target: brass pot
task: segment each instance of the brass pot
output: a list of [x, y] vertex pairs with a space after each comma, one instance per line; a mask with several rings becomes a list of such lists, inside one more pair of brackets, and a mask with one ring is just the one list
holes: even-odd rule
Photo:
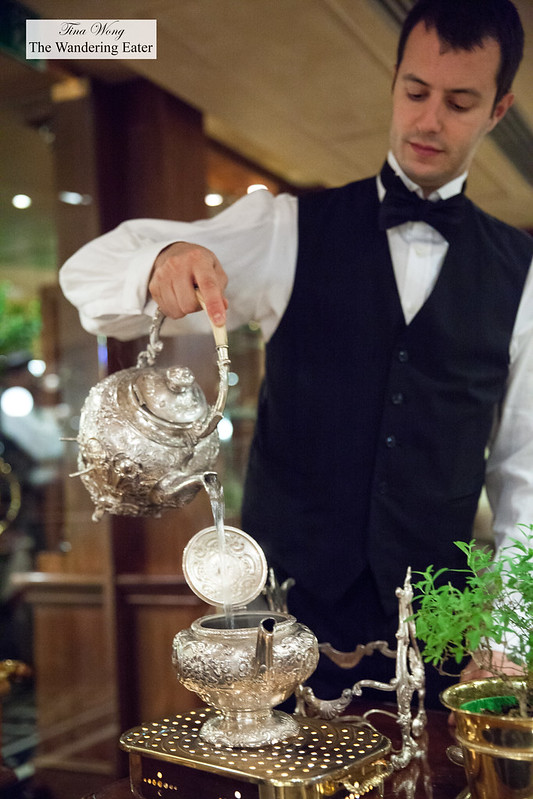
[[533, 718], [525, 718], [476, 712], [463, 708], [464, 703], [484, 698], [506, 695], [512, 692], [512, 686], [522, 684], [520, 680], [503, 681], [497, 678], [488, 678], [458, 684], [450, 687], [441, 694], [441, 702], [455, 714], [457, 740], [463, 750], [464, 766], [472, 799], [533, 799]]

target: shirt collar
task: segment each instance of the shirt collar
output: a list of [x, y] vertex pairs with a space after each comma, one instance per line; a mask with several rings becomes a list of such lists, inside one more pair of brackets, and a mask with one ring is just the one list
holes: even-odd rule
[[[461, 193], [465, 181], [468, 173], [466, 170], [463, 174], [437, 189], [427, 198], [433, 201], [440, 199], [444, 200]], [[420, 197], [424, 197], [422, 188], [408, 178], [403, 171], [393, 153], [390, 151], [387, 158], [389, 164], [395, 173], [402, 181], [410, 191], [415, 191]], [[385, 190], [378, 175], [378, 191], [380, 201], [384, 198]]]

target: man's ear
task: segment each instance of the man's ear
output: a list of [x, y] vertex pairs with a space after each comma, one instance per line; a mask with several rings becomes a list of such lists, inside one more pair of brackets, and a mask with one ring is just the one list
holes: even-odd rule
[[496, 125], [501, 121], [513, 103], [515, 98], [513, 93], [509, 92], [501, 98], [499, 102], [495, 104], [489, 125], [489, 131], [493, 130]]

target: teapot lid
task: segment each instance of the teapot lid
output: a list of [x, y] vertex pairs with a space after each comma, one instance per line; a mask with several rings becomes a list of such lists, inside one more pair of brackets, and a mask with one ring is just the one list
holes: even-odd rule
[[185, 548], [183, 555], [183, 573], [190, 588], [198, 597], [209, 604], [224, 605], [227, 596], [232, 606], [242, 606], [250, 602], [260, 594], [266, 582], [268, 570], [265, 555], [259, 544], [249, 535], [240, 529], [224, 525], [224, 541], [221, 545], [216, 527], [205, 528], [194, 535]]
[[204, 419], [209, 411], [205, 395], [195, 380], [193, 373], [189, 368], [181, 366], [174, 366], [163, 370], [147, 368], [139, 370], [133, 385], [134, 395], [140, 406], [144, 406], [158, 419], [178, 425], [189, 426]]

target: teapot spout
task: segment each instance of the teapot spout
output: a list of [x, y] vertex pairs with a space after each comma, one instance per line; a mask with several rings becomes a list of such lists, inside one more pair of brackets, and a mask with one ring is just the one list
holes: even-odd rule
[[152, 503], [168, 506], [177, 507], [181, 507], [190, 502], [201, 488], [207, 489], [206, 477], [207, 479], [213, 472], [206, 472], [185, 477], [181, 474], [171, 474], [167, 475], [157, 482], [151, 492], [150, 498]]
[[273, 643], [274, 631], [276, 624], [276, 620], [271, 617], [266, 617], [259, 623], [257, 636], [254, 667], [254, 677], [266, 676], [272, 668], [273, 660]]

